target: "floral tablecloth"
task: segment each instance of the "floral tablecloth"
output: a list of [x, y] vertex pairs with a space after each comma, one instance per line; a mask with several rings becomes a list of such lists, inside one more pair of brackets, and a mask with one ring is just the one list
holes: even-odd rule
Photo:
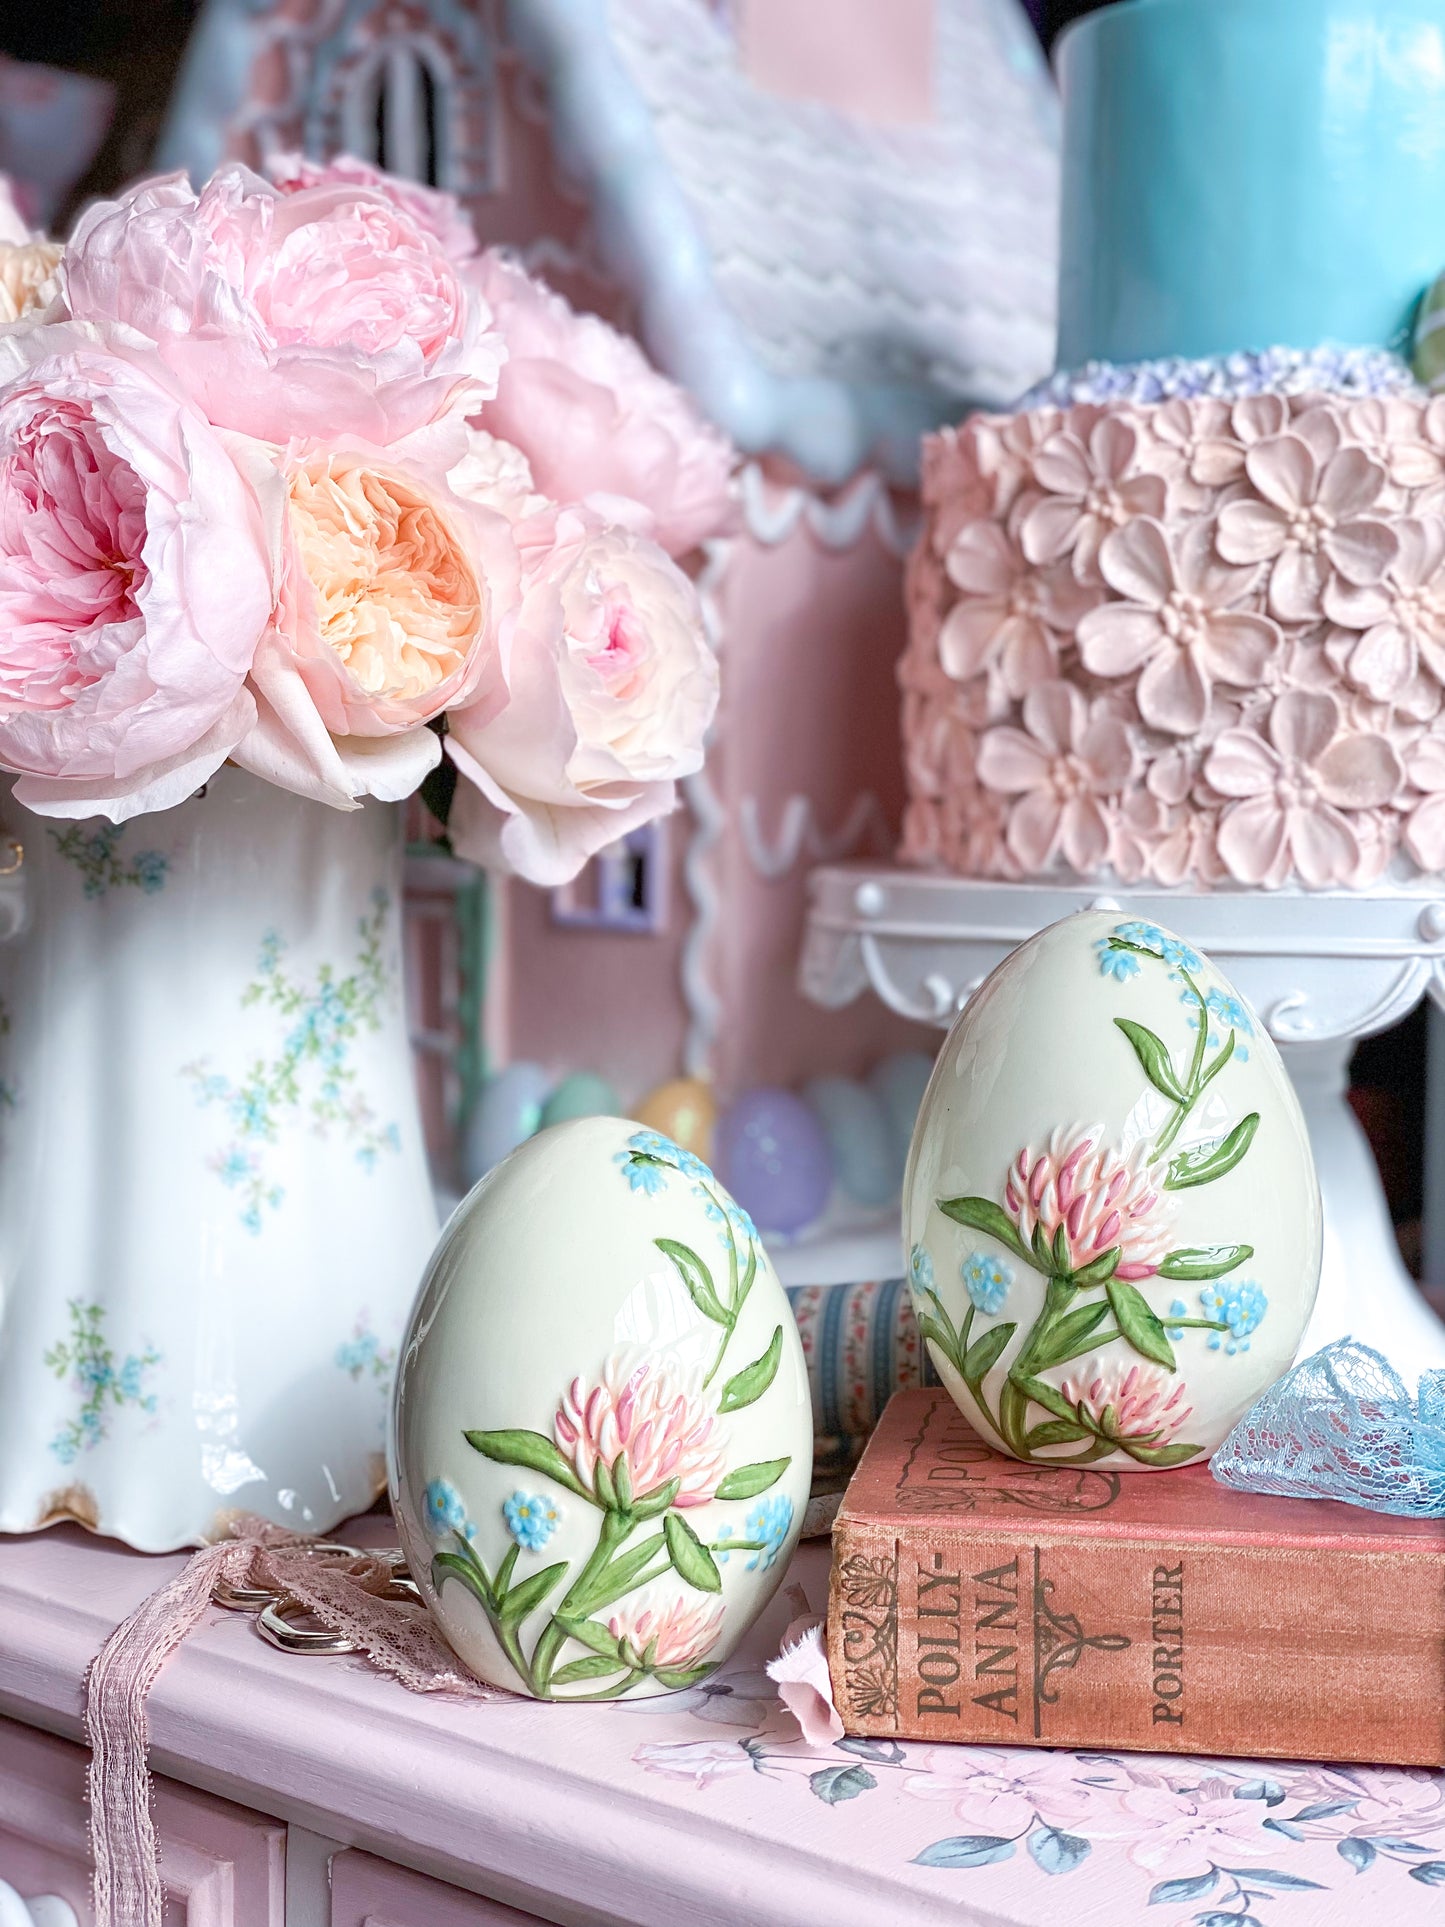
[[[627, 1725], [629, 1770], [654, 1782], [651, 1791], [755, 1834], [783, 1828], [801, 1852], [831, 1853], [897, 1887], [901, 1922], [906, 1891], [957, 1902], [960, 1919], [1110, 1927], [1315, 1927], [1387, 1917], [1393, 1927], [1445, 1923], [1445, 1773], [1423, 1770], [849, 1740], [821, 1748], [805, 1745], [757, 1660], [745, 1654], [708, 1682], [672, 1699], [624, 1703], [612, 1713], [611, 1753]], [[822, 1558], [806, 1548], [794, 1572], [816, 1608], [827, 1583]]]

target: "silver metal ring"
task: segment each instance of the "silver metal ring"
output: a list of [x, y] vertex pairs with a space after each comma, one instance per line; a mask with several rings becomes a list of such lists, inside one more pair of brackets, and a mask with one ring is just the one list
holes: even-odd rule
[[212, 1594], [213, 1603], [227, 1610], [253, 1612], [272, 1604], [285, 1595], [280, 1590], [237, 1586], [222, 1577], [215, 1581]]
[[290, 1615], [309, 1617], [312, 1610], [293, 1595], [287, 1594], [269, 1604], [258, 1615], [256, 1624], [259, 1634], [276, 1648], [286, 1653], [337, 1655], [357, 1652], [359, 1647], [343, 1635], [325, 1629], [296, 1626], [290, 1623]]

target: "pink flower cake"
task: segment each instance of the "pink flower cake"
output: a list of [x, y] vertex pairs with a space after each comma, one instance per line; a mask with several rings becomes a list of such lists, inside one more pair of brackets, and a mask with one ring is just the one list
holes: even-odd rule
[[[1412, 116], [1445, 107], [1445, 4], [1409, 0], [1418, 31], [1399, 62], [1343, 85], [1328, 64], [1337, 1], [1120, 0], [1068, 32], [1060, 56], [1072, 203], [1064, 218], [1060, 371], [1011, 414], [979, 415], [925, 443], [923, 528], [909, 571], [910, 642], [899, 667], [908, 798], [904, 859], [984, 879], [1105, 878], [1157, 886], [1367, 888], [1445, 869], [1445, 409], [1396, 353], [1445, 250], [1433, 228], [1433, 186], [1406, 153]], [[1314, 164], [1333, 127], [1370, 136], [1372, 179]], [[1417, 366], [1430, 374], [1434, 295], [1424, 303]], [[1300, 151], [1298, 170], [1280, 170], [1284, 128]], [[1169, 140], [1175, 110], [1191, 139]], [[1240, 78], [1244, 43], [1259, 73]]]

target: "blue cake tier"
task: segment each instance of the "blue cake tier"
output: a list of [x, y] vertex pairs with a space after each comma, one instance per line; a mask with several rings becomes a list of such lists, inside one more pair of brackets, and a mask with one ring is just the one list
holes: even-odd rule
[[1417, 299], [1445, 265], [1445, 0], [1122, 0], [1075, 23], [1059, 44], [1058, 63], [1066, 113], [1058, 365], [1220, 355], [1274, 346], [1401, 346]]

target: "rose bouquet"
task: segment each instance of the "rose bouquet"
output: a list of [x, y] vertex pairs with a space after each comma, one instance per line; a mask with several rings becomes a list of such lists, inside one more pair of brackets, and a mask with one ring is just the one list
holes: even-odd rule
[[457, 853], [550, 886], [569, 879], [595, 851], [673, 806], [676, 780], [698, 769], [718, 690], [695, 589], [676, 561], [729, 520], [732, 448], [622, 335], [573, 309], [496, 251], [482, 251], [455, 200], [344, 159], [325, 166], [282, 158], [265, 178], [228, 163], [196, 194], [181, 175], [150, 180], [83, 212], [64, 248], [31, 235], [0, 205], [0, 758], [19, 802], [49, 817], [126, 819], [183, 802], [228, 760], [302, 797], [350, 810], [368, 796], [398, 801], [436, 772], [451, 792], [449, 834]]

